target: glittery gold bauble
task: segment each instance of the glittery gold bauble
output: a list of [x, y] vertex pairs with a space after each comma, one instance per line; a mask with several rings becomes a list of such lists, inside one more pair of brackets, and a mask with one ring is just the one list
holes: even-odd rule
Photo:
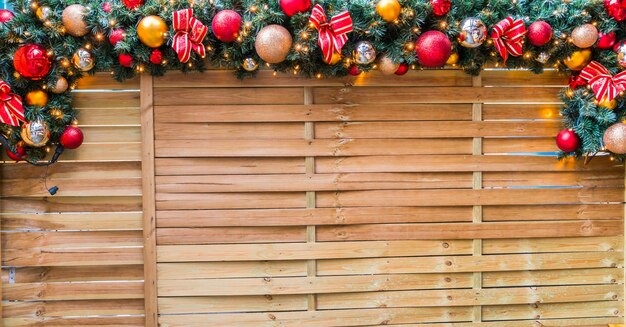
[[[334, 53], [333, 54], [330, 62], [327, 62], [327, 64], [332, 65], [334, 65], [340, 62], [342, 58], [341, 54], [336, 52]], [[324, 60], [326, 63], [325, 57]]]
[[41, 6], [37, 9], [36, 13], [36, 17], [37, 16], [39, 20], [44, 21], [48, 20], [51, 16], [52, 14], [52, 10], [50, 7], [46, 6]]
[[163, 19], [158, 16], [153, 15], [142, 18], [137, 27], [137, 33], [138, 37], [143, 44], [151, 48], [157, 48], [164, 44], [165, 41], [164, 36], [168, 29], [167, 25]]
[[459, 57], [458, 53], [452, 53], [446, 62], [447, 65], [454, 65], [458, 63]]
[[79, 48], [74, 55], [72, 59], [73, 65], [78, 69], [85, 72], [91, 70], [95, 66], [95, 62], [91, 53], [87, 50], [83, 48]]
[[608, 128], [605, 132], [603, 137], [603, 141], [606, 148], [610, 151], [616, 154], [626, 154], [626, 124], [622, 123], [616, 123]]
[[23, 141], [28, 145], [32, 147], [40, 147], [45, 145], [48, 141], [50, 136], [50, 132], [46, 123], [41, 119], [36, 119], [36, 120], [26, 123], [22, 127], [22, 129], [20, 134]]
[[256, 70], [259, 66], [257, 62], [254, 58], [247, 58], [243, 60], [242, 67], [245, 70], [251, 72]]
[[398, 70], [399, 66], [399, 64], [393, 62], [393, 60], [386, 55], [382, 55], [378, 61], [378, 68], [383, 74], [384, 75], [392, 75]]
[[49, 87], [49, 91], [55, 94], [60, 94], [65, 92], [68, 88], [68, 82], [65, 77], [60, 76], [53, 87]]
[[581, 70], [587, 66], [591, 59], [592, 53], [590, 49], [586, 49], [573, 52], [572, 55], [565, 59], [564, 62], [565, 65], [572, 70], [577, 71]]
[[273, 24], [274, 25], [269, 25], [262, 28], [257, 35], [255, 43], [255, 49], [260, 58], [266, 62], [272, 64], [276, 64], [285, 60], [292, 46], [292, 38], [288, 30], [282, 26]]
[[39, 90], [34, 90], [36, 91], [31, 91], [27, 93], [24, 99], [24, 100], [27, 105], [39, 107], [44, 107], [47, 105], [48, 101], [48, 95], [45, 91]]
[[618, 103], [617, 103], [616, 99], [614, 99], [610, 101], [607, 100], [607, 98], [603, 98], [602, 100], [598, 102], [598, 106], [612, 110], [616, 108]]
[[573, 44], [580, 48], [587, 48], [592, 46], [597, 41], [598, 37], [598, 30], [594, 25], [590, 24], [585, 24], [575, 28], [572, 32], [571, 36]]
[[388, 22], [392, 22], [396, 20], [399, 16], [401, 11], [401, 7], [400, 3], [396, 0], [379, 0], [376, 6], [376, 12], [380, 15], [382, 19]]
[[62, 21], [67, 33], [71, 35], [76, 37], [80, 37], [86, 35], [89, 31], [87, 24], [84, 20], [84, 16], [87, 14], [87, 9], [83, 6], [79, 4], [75, 4], [67, 7], [63, 10], [62, 15]]
[[353, 60], [358, 64], [364, 65], [372, 63], [376, 58], [376, 52], [371, 42], [367, 41], [361, 41], [356, 44], [355, 49], [353, 53]]

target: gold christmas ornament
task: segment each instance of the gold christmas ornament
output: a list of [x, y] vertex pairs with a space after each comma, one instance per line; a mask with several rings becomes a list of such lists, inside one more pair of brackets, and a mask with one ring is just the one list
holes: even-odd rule
[[76, 37], [81, 37], [85, 35], [89, 32], [89, 29], [86, 22], [84, 21], [84, 17], [87, 13], [87, 9], [83, 6], [79, 4], [75, 4], [67, 7], [63, 10], [62, 15], [62, 21], [66, 31], [69, 34]]
[[151, 48], [157, 48], [164, 44], [165, 40], [165, 35], [168, 31], [168, 27], [164, 20], [158, 16], [153, 15], [142, 18], [137, 27], [137, 33], [138, 37], [143, 44]]
[[399, 64], [394, 63], [393, 60], [386, 55], [382, 55], [378, 61], [378, 68], [382, 73], [384, 75], [392, 75], [398, 70], [399, 66]]
[[458, 53], [454, 52], [455, 53], [452, 53], [446, 62], [446, 65], [454, 65], [458, 63], [459, 57]]
[[371, 42], [367, 41], [361, 41], [357, 43], [357, 44], [353, 53], [353, 59], [357, 64], [361, 64], [363, 65], [372, 63], [376, 58], [376, 52]]
[[61, 76], [57, 79], [57, 80], [54, 86], [48, 88], [49, 91], [55, 94], [60, 94], [65, 92], [68, 88], [69, 87], [67, 79]]
[[245, 70], [251, 72], [256, 70], [259, 66], [257, 62], [254, 58], [247, 58], [243, 60], [242, 67]]
[[474, 48], [478, 47], [483, 44], [487, 37], [487, 29], [484, 23], [478, 18], [471, 17], [464, 19], [461, 23], [461, 31], [458, 38], [460, 44], [464, 47], [470, 48]]
[[[334, 65], [340, 62], [342, 58], [342, 55], [339, 53], [336, 52], [334, 53], [333, 54], [330, 62], [327, 62], [327, 64], [332, 65]], [[325, 62], [325, 59], [324, 60]]]
[[603, 141], [606, 149], [616, 154], [626, 154], [626, 124], [622, 123], [616, 123], [609, 127], [605, 132], [603, 137]]
[[49, 19], [50, 18], [52, 14], [52, 10], [50, 7], [46, 6], [41, 6], [37, 9], [36, 14], [37, 18], [41, 21], [45, 21]]
[[590, 24], [585, 24], [575, 28], [572, 32], [571, 37], [573, 44], [580, 48], [588, 48], [594, 45], [598, 38], [598, 30], [594, 25]]
[[255, 43], [255, 49], [260, 58], [266, 62], [272, 64], [276, 64], [284, 61], [291, 49], [292, 43], [292, 38], [288, 30], [282, 26], [273, 24], [274, 25], [269, 25], [262, 28], [257, 35]]
[[612, 110], [616, 108], [618, 103], [616, 99], [614, 99], [610, 101], [607, 100], [607, 98], [603, 98], [602, 100], [598, 102], [598, 106], [601, 107], [606, 108], [610, 110]]
[[75, 53], [72, 59], [73, 65], [78, 69], [84, 72], [86, 72], [94, 68], [95, 62], [92, 55], [89, 51], [84, 48], [79, 48]]
[[550, 58], [550, 54], [546, 52], [542, 52], [541, 51], [535, 60], [538, 62], [543, 63], [541, 64], [546, 64]]
[[41, 119], [36, 119], [36, 120], [26, 123], [22, 127], [22, 129], [20, 134], [23, 141], [28, 145], [32, 147], [41, 147], [45, 145], [49, 140], [50, 136], [50, 132], [46, 123]]
[[592, 53], [590, 49], [586, 49], [573, 52], [572, 55], [567, 58], [563, 61], [566, 66], [570, 69], [576, 71], [581, 70], [587, 66], [591, 59]]
[[39, 107], [45, 107], [47, 104], [49, 99], [48, 95], [45, 91], [41, 90], [35, 90], [27, 93], [24, 99], [24, 100], [27, 105]]
[[384, 21], [388, 22], [392, 22], [396, 20], [399, 16], [401, 11], [401, 7], [400, 3], [396, 0], [379, 0], [376, 6], [376, 11]]

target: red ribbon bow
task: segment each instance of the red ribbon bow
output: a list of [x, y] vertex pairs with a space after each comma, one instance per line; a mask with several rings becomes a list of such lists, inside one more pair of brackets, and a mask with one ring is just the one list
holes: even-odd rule
[[176, 33], [174, 37], [172, 46], [178, 55], [179, 62], [185, 63], [190, 60], [192, 50], [202, 57], [207, 53], [202, 42], [209, 29], [193, 16], [193, 9], [185, 9], [174, 12], [173, 17], [173, 26]]
[[326, 62], [331, 62], [333, 54], [336, 52], [340, 53], [342, 48], [348, 39], [347, 34], [353, 30], [352, 19], [349, 12], [345, 11], [331, 18], [330, 22], [327, 22], [327, 17], [321, 5], [317, 4], [313, 9], [309, 22], [319, 31], [318, 43], [323, 53]]
[[513, 56], [518, 56], [522, 55], [523, 40], [526, 33], [526, 29], [524, 23], [521, 19], [515, 20], [509, 16], [494, 26], [492, 30], [491, 37], [498, 52], [504, 60], [505, 64], [509, 54]]
[[593, 61], [582, 70], [579, 76], [587, 81], [594, 93], [597, 100], [600, 101], [612, 101], [618, 94], [626, 89], [626, 71], [620, 73], [614, 76], [612, 76], [608, 70], [601, 64], [595, 61]]
[[25, 121], [24, 112], [22, 101], [21, 97], [15, 94], [11, 93], [11, 89], [8, 83], [0, 80], [0, 123], [3, 123], [14, 126], [19, 126], [19, 121]]

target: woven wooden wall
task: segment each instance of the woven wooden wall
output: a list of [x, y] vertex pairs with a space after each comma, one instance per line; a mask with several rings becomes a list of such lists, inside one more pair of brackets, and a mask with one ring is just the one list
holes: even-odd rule
[[553, 138], [560, 128], [557, 93], [565, 81], [551, 72], [538, 76], [525, 72], [487, 71], [475, 79], [457, 71], [419, 71], [403, 77], [368, 76], [338, 80], [306, 80], [262, 71], [257, 78], [239, 82], [226, 71], [213, 71], [200, 75], [172, 74], [154, 81], [156, 250], [159, 322], [165, 326], [353, 326], [458, 323], [453, 326], [600, 326], [623, 321], [623, 231], [624, 167], [597, 157], [587, 167], [573, 161], [557, 162], [549, 153], [555, 150]]
[[[144, 326], [141, 182], [141, 140], [139, 112], [139, 85], [137, 81], [121, 84], [115, 83], [107, 73], [83, 80], [74, 96], [74, 104], [79, 110], [80, 125], [85, 133], [85, 143], [79, 150], [67, 151], [62, 157], [62, 162], [50, 167], [47, 180], [44, 184], [46, 169], [23, 164], [5, 163], [0, 166], [2, 177], [0, 217], [2, 225], [2, 311], [4, 326], [76, 325]], [[47, 188], [55, 185], [61, 188], [55, 197], [48, 196]]]

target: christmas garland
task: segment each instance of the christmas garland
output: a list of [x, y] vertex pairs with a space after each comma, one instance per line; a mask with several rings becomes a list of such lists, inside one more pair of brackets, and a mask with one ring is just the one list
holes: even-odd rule
[[626, 0], [589, 1], [585, 0], [498, 0], [486, 1], [464, 0], [328, 0], [233, 1], [209, 0], [101, 0], [97, 1], [57, 0], [14, 0], [13, 11], [0, 10], [0, 139], [13, 159], [35, 162], [44, 158], [53, 144], [59, 149], [79, 147], [83, 139], [71, 101], [70, 92], [82, 76], [100, 71], [111, 71], [114, 78], [121, 81], [142, 73], [160, 76], [169, 70], [202, 71], [209, 65], [232, 69], [239, 78], [253, 76], [260, 67], [302, 76], [321, 78], [359, 74], [376, 68], [386, 74], [404, 75], [409, 69], [436, 68], [448, 65], [477, 75], [484, 66], [524, 68], [540, 73], [546, 67], [572, 73], [569, 87], [562, 92], [564, 130], [556, 137], [562, 156], [594, 155], [605, 150], [623, 161], [626, 151], [626, 125], [621, 123], [626, 111], [622, 98], [626, 85], [626, 73], [619, 73], [626, 65], [626, 35]]

